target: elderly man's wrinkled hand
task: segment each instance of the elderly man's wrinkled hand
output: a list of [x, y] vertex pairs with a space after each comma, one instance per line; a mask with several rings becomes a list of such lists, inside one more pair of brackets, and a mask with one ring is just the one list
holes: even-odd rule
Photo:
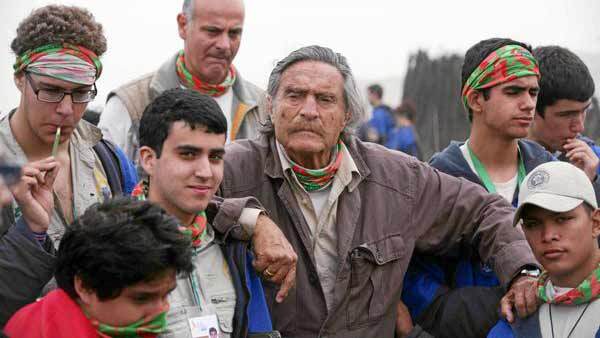
[[276, 224], [266, 216], [261, 214], [258, 218], [255, 229], [253, 239], [253, 243], [255, 258], [253, 265], [256, 270], [262, 273], [264, 279], [268, 280], [281, 285], [280, 289], [276, 297], [276, 301], [280, 303], [288, 294], [290, 290], [295, 284], [297, 256], [291, 245], [287, 240], [285, 236]]
[[517, 277], [512, 284], [510, 290], [505, 294], [501, 300], [501, 314], [509, 323], [513, 323], [515, 319], [513, 311], [513, 308], [515, 308], [519, 317], [524, 318], [534, 313], [538, 310], [539, 302], [537, 295], [537, 279], [530, 277], [523, 276], [521, 277]]

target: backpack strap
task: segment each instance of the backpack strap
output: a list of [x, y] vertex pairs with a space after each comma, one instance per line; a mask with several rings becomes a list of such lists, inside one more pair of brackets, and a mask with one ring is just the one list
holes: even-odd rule
[[105, 139], [101, 139], [93, 148], [100, 159], [107, 177], [107, 180], [112, 192], [113, 197], [123, 195], [124, 188], [123, 177], [122, 175], [120, 161], [117, 155], [115, 147], [113, 143]]

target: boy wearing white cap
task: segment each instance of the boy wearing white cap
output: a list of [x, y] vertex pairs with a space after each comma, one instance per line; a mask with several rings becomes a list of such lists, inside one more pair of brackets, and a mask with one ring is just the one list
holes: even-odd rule
[[520, 188], [518, 209], [515, 214], [514, 225], [521, 224], [527, 240], [536, 258], [544, 266], [544, 271], [538, 280], [538, 297], [542, 304], [536, 314], [524, 319], [518, 319], [509, 329], [505, 322], [494, 328], [488, 337], [515, 337], [600, 337], [600, 251], [598, 241], [600, 233], [600, 213], [592, 185], [585, 173], [576, 167], [566, 162], [550, 162], [539, 166], [526, 177]]

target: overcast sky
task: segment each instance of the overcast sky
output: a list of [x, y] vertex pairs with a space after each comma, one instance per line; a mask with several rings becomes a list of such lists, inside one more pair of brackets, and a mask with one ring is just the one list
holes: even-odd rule
[[[418, 0], [414, 1], [348, 0], [246, 0], [246, 19], [242, 44], [234, 63], [244, 77], [264, 88], [274, 63], [294, 49], [311, 44], [318, 44], [330, 47], [346, 56], [356, 76], [364, 81], [403, 77], [409, 54], [422, 47], [435, 55], [448, 52], [463, 52], [478, 40], [496, 36], [509, 37], [536, 45], [559, 44], [567, 47], [578, 53], [600, 53], [600, 0], [514, 0], [492, 1], [459, 0], [447, 1]], [[15, 59], [9, 48], [19, 22], [35, 8], [51, 3], [72, 4], [88, 8], [103, 25], [108, 41], [108, 51], [103, 57], [104, 71], [98, 82], [99, 94], [94, 104], [103, 104], [107, 92], [126, 81], [155, 69], [166, 59], [182, 47], [182, 42], [178, 36], [175, 19], [183, 1], [171, 0], [133, 0], [117, 1], [81, 0], [61, 1], [3, 0], [0, 18], [0, 100], [0, 111], [5, 112], [18, 104], [19, 95], [12, 81], [12, 65]]]

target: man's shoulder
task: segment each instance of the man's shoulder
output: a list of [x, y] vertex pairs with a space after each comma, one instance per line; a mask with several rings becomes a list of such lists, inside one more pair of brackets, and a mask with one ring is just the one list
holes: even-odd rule
[[366, 180], [376, 181], [380, 184], [391, 187], [396, 186], [406, 180], [399, 180], [398, 177], [405, 177], [408, 181], [410, 176], [418, 175], [424, 170], [430, 170], [430, 167], [416, 158], [400, 151], [389, 149], [381, 145], [374, 143], [362, 141], [354, 137], [347, 145], [349, 151], [358, 169]]
[[241, 101], [248, 103], [259, 104], [265, 94], [265, 91], [253, 83], [245, 79], [240, 75], [238, 75], [234, 84], [233, 89], [236, 94]]
[[554, 156], [549, 152], [541, 145], [533, 140], [525, 139], [520, 139], [518, 142], [519, 146], [519, 150], [524, 162], [526, 171], [528, 172], [532, 170], [539, 165], [548, 162], [555, 160]]
[[155, 71], [137, 77], [121, 85], [110, 92], [108, 96], [107, 100], [111, 98], [114, 94], [120, 98], [123, 99], [123, 95], [128, 95], [132, 90], [139, 91], [148, 91], [152, 80], [156, 73]]

